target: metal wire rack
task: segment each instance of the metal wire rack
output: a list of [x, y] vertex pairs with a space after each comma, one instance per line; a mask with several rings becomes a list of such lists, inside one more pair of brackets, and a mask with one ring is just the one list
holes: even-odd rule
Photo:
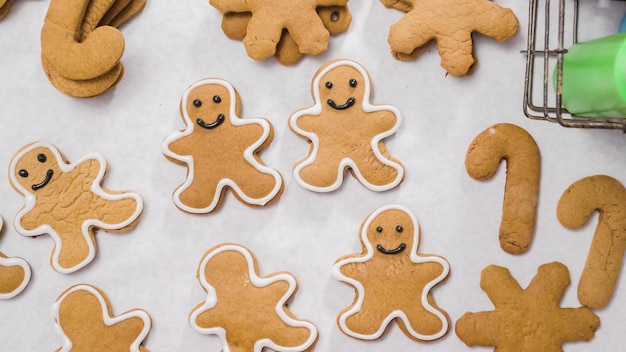
[[[566, 48], [578, 42], [579, 0], [557, 0], [553, 3], [548, 0], [542, 0], [543, 7], [539, 4], [541, 0], [530, 0], [527, 48], [522, 53], [526, 55], [526, 66], [523, 105], [524, 114], [530, 119], [554, 122], [566, 127], [581, 128], [591, 128], [620, 129], [626, 133], [626, 118], [580, 117], [568, 112], [562, 105], [563, 55], [568, 52]], [[556, 28], [551, 27], [551, 23], [557, 18]], [[541, 87], [537, 88], [536, 81], [541, 81]], [[566, 7], [572, 11], [566, 15]], [[556, 85], [552, 86], [553, 74]], [[541, 38], [537, 33], [542, 33]]]

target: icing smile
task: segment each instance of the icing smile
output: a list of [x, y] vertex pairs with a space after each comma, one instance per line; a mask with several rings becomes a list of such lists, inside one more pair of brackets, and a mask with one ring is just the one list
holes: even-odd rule
[[36, 190], [40, 189], [44, 187], [49, 183], [52, 178], [53, 174], [53, 170], [49, 169], [46, 173], [46, 178], [45, 176], [44, 180], [37, 184], [32, 185], [32, 189], [35, 190]]
[[214, 122], [210, 123], [205, 123], [202, 119], [198, 118], [195, 122], [201, 127], [207, 129], [213, 129], [217, 127], [224, 122], [225, 118], [224, 114], [219, 114]]
[[378, 244], [377, 247], [378, 251], [379, 251], [384, 254], [397, 254], [401, 252], [406, 249], [406, 245], [405, 243], [401, 243], [399, 246], [393, 249], [387, 249], [382, 246], [383, 245]]
[[338, 105], [333, 101], [335, 100], [329, 99], [327, 100], [327, 104], [333, 108], [333, 109], [340, 110], [344, 110], [349, 108], [355, 104], [355, 98], [351, 97], [349, 98], [348, 98], [344, 104]]

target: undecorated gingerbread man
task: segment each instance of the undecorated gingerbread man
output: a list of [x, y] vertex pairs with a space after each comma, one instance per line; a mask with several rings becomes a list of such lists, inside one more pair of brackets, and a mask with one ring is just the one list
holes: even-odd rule
[[137, 193], [123, 191], [112, 191], [104, 189], [101, 184], [106, 171], [106, 160], [98, 154], [91, 154], [84, 157], [76, 163], [68, 164], [55, 146], [41, 142], [37, 142], [24, 147], [12, 158], [9, 173], [12, 186], [25, 197], [25, 205], [16, 216], [14, 223], [18, 232], [26, 236], [36, 236], [47, 234], [53, 238], [55, 244], [51, 258], [51, 265], [57, 271], [63, 273], [73, 272], [83, 267], [94, 259], [96, 251], [95, 235], [97, 227], [106, 231], [119, 232], [130, 229], [140, 217], [143, 207], [143, 201]]
[[243, 42], [247, 52], [250, 57], [257, 60], [264, 60], [276, 54], [277, 46], [285, 29], [293, 39], [302, 54], [318, 55], [324, 52], [327, 48], [330, 34], [316, 11], [317, 7], [346, 6], [348, 0], [304, 0], [294, 1], [272, 0], [209, 0], [210, 4], [224, 14], [233, 13], [252, 13]]
[[441, 65], [450, 75], [459, 76], [467, 75], [474, 64], [472, 32], [477, 32], [501, 41], [511, 38], [517, 33], [519, 24], [517, 18], [511, 9], [504, 8], [488, 0], [380, 0], [385, 6], [392, 7], [408, 13], [390, 27], [388, 39], [392, 52], [396, 58], [403, 60], [413, 59], [421, 48], [432, 41], [436, 42], [441, 59]]
[[236, 244], [223, 243], [206, 252], [200, 263], [197, 276], [203, 288], [207, 293], [206, 301], [195, 308], [190, 315], [190, 324], [198, 333], [218, 335], [223, 343], [223, 352], [260, 352], [267, 347], [275, 351], [293, 352], [308, 351], [315, 345], [318, 336], [317, 329], [311, 322], [297, 319], [287, 307], [287, 303], [295, 293], [297, 288], [297, 280], [288, 272], [279, 272], [262, 277], [258, 273], [258, 265], [254, 256], [248, 249]]
[[430, 291], [436, 285], [445, 279], [449, 272], [449, 265], [445, 259], [439, 256], [418, 254], [419, 238], [419, 230], [417, 221], [412, 213], [402, 206], [391, 205], [380, 208], [367, 217], [361, 228], [362, 253], [352, 254], [339, 258], [333, 267], [333, 275], [338, 279], [354, 287], [356, 291], [356, 296], [352, 304], [339, 314], [337, 320], [340, 330], [349, 336], [360, 339], [371, 340], [379, 338], [395, 319], [405, 335], [417, 341], [428, 341], [437, 339], [446, 334], [449, 326], [447, 314], [436, 305]]
[[373, 191], [386, 191], [399, 185], [404, 176], [404, 168], [396, 159], [391, 157], [383, 143], [383, 139], [395, 133], [399, 126], [401, 119], [400, 113], [394, 106], [370, 104], [371, 83], [367, 71], [358, 63], [348, 60], [339, 60], [330, 62], [320, 68], [314, 78], [312, 88], [315, 105], [295, 112], [289, 119], [290, 127], [295, 133], [308, 139], [311, 145], [308, 157], [296, 164], [293, 171], [295, 180], [304, 188], [318, 192], [329, 192], [341, 187], [345, 171], [350, 170], [361, 183]]
[[233, 86], [227, 82], [219, 79], [204, 79], [195, 83], [186, 90], [181, 101], [181, 115], [186, 126], [185, 130], [171, 133], [164, 141], [162, 152], [169, 160], [186, 165], [188, 169], [186, 181], [174, 191], [174, 203], [182, 210], [193, 213], [210, 213], [218, 207], [222, 199], [222, 195], [226, 188], [230, 188], [238, 199], [247, 205], [258, 206], [266, 205], [280, 196], [283, 186], [282, 177], [279, 172], [264, 165], [257, 153], [271, 143], [273, 136], [272, 127], [268, 120], [260, 118], [240, 119], [239, 115], [241, 108], [239, 97]]

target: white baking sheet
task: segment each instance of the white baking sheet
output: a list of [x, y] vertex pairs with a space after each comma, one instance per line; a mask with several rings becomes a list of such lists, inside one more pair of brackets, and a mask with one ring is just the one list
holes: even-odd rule
[[[357, 230], [367, 214], [384, 205], [396, 203], [410, 208], [420, 221], [422, 236], [420, 252], [442, 255], [450, 262], [451, 276], [432, 291], [437, 304], [448, 312], [453, 324], [465, 311], [492, 310], [492, 304], [479, 287], [480, 271], [490, 263], [508, 267], [523, 287], [527, 285], [541, 264], [559, 260], [570, 268], [572, 283], [561, 303], [565, 307], [579, 306], [575, 292], [595, 225], [593, 220], [580, 231], [567, 230], [558, 223], [554, 212], [561, 193], [575, 180], [595, 174], [608, 174], [626, 183], [626, 137], [618, 130], [576, 130], [524, 118], [522, 111], [524, 68], [528, 9], [526, 1], [498, 0], [499, 5], [512, 8], [521, 22], [518, 36], [503, 43], [475, 35], [475, 52], [480, 61], [473, 75], [462, 79], [444, 75], [434, 45], [416, 61], [400, 62], [391, 57], [386, 39], [389, 26], [403, 15], [398, 11], [384, 8], [377, 0], [353, 0], [349, 4], [354, 19], [348, 32], [332, 38], [328, 52], [316, 58], [307, 57], [294, 67], [285, 67], [272, 60], [257, 62], [247, 58], [242, 43], [227, 39], [220, 30], [221, 15], [205, 1], [149, 1], [144, 11], [121, 29], [126, 39], [125, 76], [116, 88], [100, 97], [76, 100], [57, 91], [48, 82], [41, 68], [39, 34], [49, 1], [18, 0], [0, 26], [0, 167], [7, 167], [12, 156], [22, 145], [39, 140], [54, 144], [71, 162], [96, 151], [109, 161], [109, 171], [103, 185], [113, 190], [132, 189], [144, 196], [145, 208], [138, 226], [126, 234], [97, 233], [98, 257], [84, 269], [69, 275], [58, 274], [48, 265], [53, 240], [45, 236], [34, 239], [19, 235], [11, 224], [24, 199], [12, 189], [6, 177], [0, 180], [0, 214], [5, 221], [0, 250], [10, 256], [21, 256], [31, 264], [33, 276], [28, 288], [17, 297], [0, 302], [0, 351], [53, 351], [62, 344], [53, 327], [50, 308], [60, 293], [73, 284], [90, 283], [106, 291], [116, 314], [136, 307], [149, 311], [154, 325], [143, 345], [151, 351], [221, 351], [219, 339], [194, 332], [188, 322], [189, 312], [206, 297], [194, 275], [203, 252], [220, 242], [237, 242], [256, 254], [262, 275], [286, 269], [298, 277], [299, 289], [289, 306], [296, 316], [313, 321], [320, 331], [317, 351], [437, 351], [492, 350], [466, 347], [452, 329], [438, 341], [423, 344], [409, 340], [395, 324], [377, 341], [358, 341], [341, 333], [335, 323], [337, 313], [353, 301], [353, 289], [331, 277], [330, 268], [338, 257], [361, 250]], [[177, 107], [185, 87], [206, 76], [227, 79], [241, 93], [244, 117], [266, 117], [274, 124], [275, 140], [261, 155], [264, 162], [282, 172], [286, 192], [276, 204], [262, 209], [245, 207], [229, 194], [218, 213], [192, 216], [177, 209], [171, 199], [172, 190], [185, 180], [185, 168], [165, 160], [159, 149], [166, 134], [184, 127]], [[406, 178], [399, 188], [379, 194], [368, 190], [350, 176], [336, 193], [316, 194], [297, 186], [290, 172], [293, 165], [307, 155], [307, 142], [287, 129], [289, 114], [313, 103], [308, 89], [314, 73], [324, 62], [337, 58], [351, 58], [366, 67], [372, 76], [374, 91], [372, 103], [395, 105], [404, 115], [400, 131], [386, 142], [389, 151], [406, 166]], [[543, 156], [537, 234], [530, 251], [515, 257], [500, 250], [497, 239], [505, 175], [503, 167], [492, 181], [481, 183], [470, 178], [464, 170], [465, 150], [475, 135], [490, 125], [507, 121], [524, 127], [535, 137]], [[619, 281], [612, 303], [597, 312], [603, 323], [591, 342], [564, 345], [566, 351], [621, 350], [626, 342], [622, 324], [626, 316], [626, 286]], [[619, 2], [615, 11], [599, 11], [602, 17], [585, 28], [604, 34], [613, 34], [625, 7]]]

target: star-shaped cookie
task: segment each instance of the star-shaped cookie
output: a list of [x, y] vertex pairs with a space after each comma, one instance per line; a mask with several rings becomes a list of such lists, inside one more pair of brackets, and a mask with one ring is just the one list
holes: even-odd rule
[[250, 251], [239, 245], [226, 243], [217, 246], [206, 252], [200, 263], [198, 277], [202, 287], [207, 293], [206, 301], [195, 308], [190, 315], [190, 324], [197, 331], [203, 334], [210, 334], [219, 336], [222, 342], [224, 352], [237, 352], [252, 351], [259, 352], [266, 347], [276, 351], [294, 352], [309, 350], [317, 342], [317, 329], [311, 322], [297, 319], [286, 305], [297, 289], [297, 282], [291, 274], [282, 271], [260, 278], [256, 260]]
[[459, 338], [469, 346], [494, 346], [496, 351], [541, 352], [562, 352], [562, 344], [566, 342], [586, 341], [592, 338], [600, 323], [599, 318], [588, 307], [572, 308], [562, 308], [558, 305], [570, 281], [569, 272], [566, 266], [557, 262], [540, 265], [535, 276], [525, 290], [521, 287], [506, 268], [492, 265], [484, 269], [481, 276], [481, 286], [495, 306], [494, 310], [475, 313], [467, 312], [456, 322], [456, 332]]
[[403, 60], [413, 59], [418, 55], [418, 50], [433, 40], [436, 41], [438, 50], [441, 57], [441, 65], [450, 75], [461, 76], [468, 74], [475, 62], [473, 51], [473, 44], [472, 33], [477, 32], [501, 41], [511, 38], [517, 33], [519, 23], [512, 10], [504, 8], [488, 0], [381, 0], [384, 5], [406, 12], [404, 16], [390, 27], [388, 39], [392, 52], [396, 58]]
[[139, 309], [131, 310], [117, 316], [112, 316], [110, 302], [101, 290], [93, 286], [85, 284], [81, 284], [71, 287], [61, 294], [53, 306], [53, 314], [56, 331], [63, 341], [63, 346], [55, 351], [60, 352], [128, 351], [133, 352], [150, 352], [141, 344], [151, 329], [151, 319], [146, 311]]

